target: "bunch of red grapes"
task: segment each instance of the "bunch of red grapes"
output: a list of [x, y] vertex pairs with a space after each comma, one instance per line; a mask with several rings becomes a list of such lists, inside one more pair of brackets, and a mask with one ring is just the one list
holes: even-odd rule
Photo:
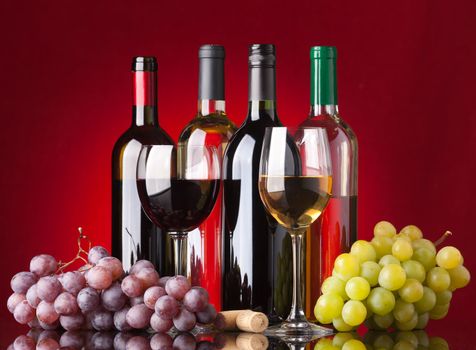
[[17, 273], [11, 280], [11, 287], [14, 293], [8, 299], [7, 306], [17, 322], [28, 325], [33, 328], [55, 329], [60, 326], [68, 331], [94, 329], [98, 331], [145, 329], [151, 328], [157, 332], [168, 332], [173, 326], [179, 331], [191, 331], [197, 323], [210, 325], [215, 319], [217, 314], [213, 305], [209, 304], [208, 292], [200, 287], [192, 287], [185, 276], [164, 277], [161, 278], [150, 261], [140, 260], [133, 265], [126, 277], [120, 260], [110, 256], [106, 249], [100, 246], [95, 246], [88, 251], [88, 264], [79, 270], [56, 274], [58, 263], [54, 257], [44, 254], [36, 256], [30, 261], [30, 271]]

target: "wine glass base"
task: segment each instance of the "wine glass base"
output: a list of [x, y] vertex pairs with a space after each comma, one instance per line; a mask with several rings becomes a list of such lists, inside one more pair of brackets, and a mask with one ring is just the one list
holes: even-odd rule
[[289, 341], [308, 341], [320, 337], [329, 335], [334, 333], [333, 329], [323, 327], [307, 321], [293, 322], [285, 321], [280, 324], [267, 328], [264, 332], [265, 335], [270, 336], [279, 337]]

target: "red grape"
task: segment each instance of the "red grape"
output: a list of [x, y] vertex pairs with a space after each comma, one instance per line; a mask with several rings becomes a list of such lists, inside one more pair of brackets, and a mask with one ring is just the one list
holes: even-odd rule
[[28, 336], [24, 335], [19, 335], [15, 340], [13, 344], [13, 348], [16, 350], [35, 350], [36, 346], [36, 343], [34, 339]]
[[37, 292], [37, 286], [38, 285], [34, 284], [28, 290], [26, 294], [26, 299], [30, 305], [31, 306], [34, 308], [36, 308], [40, 302], [42, 300], [38, 297]]
[[94, 289], [90, 287], [86, 287], [79, 292], [77, 297], [77, 301], [79, 308], [83, 311], [81, 312], [86, 313], [92, 311], [98, 307], [100, 303], [100, 297], [98, 292]]
[[143, 268], [134, 274], [141, 282], [144, 289], [146, 289], [153, 286], [157, 286], [159, 282], [159, 275], [155, 269], [153, 268]]
[[134, 263], [129, 272], [130, 275], [136, 274], [138, 272], [142, 269], [145, 268], [155, 268], [153, 264], [150, 261], [146, 260], [139, 260]]
[[95, 332], [89, 341], [90, 345], [85, 347], [88, 349], [98, 349], [96, 350], [104, 349], [104, 350], [108, 349], [112, 349], [114, 337], [112, 332]]
[[122, 309], [114, 313], [113, 321], [116, 329], [122, 332], [125, 331], [131, 330], [132, 328], [127, 322], [126, 318], [127, 312], [131, 309], [129, 308], [131, 307], [127, 306]]
[[163, 287], [164, 288], [165, 288], [166, 282], [172, 277], [168, 276], [163, 276], [165, 277], [161, 277], [159, 280], [159, 286]]
[[127, 341], [135, 335], [133, 333], [119, 332], [115, 335], [113, 343], [113, 349], [116, 350], [125, 350], [126, 348]]
[[8, 299], [7, 302], [7, 306], [8, 310], [12, 313], [14, 312], [15, 308], [18, 304], [24, 300], [26, 300], [26, 298], [24, 294], [17, 293], [13, 293]]
[[203, 310], [207, 306], [209, 299], [208, 292], [204, 288], [200, 287], [192, 287], [185, 295], [183, 299], [183, 305], [191, 312], [198, 312]]
[[35, 316], [32, 321], [29, 322], [28, 325], [29, 326], [31, 330], [41, 328], [40, 322], [39, 321], [36, 316], [36, 312], [35, 315]]
[[173, 341], [171, 337], [167, 334], [163, 333], [158, 333], [154, 335], [153, 335], [150, 341], [150, 345], [152, 349], [153, 350], [172, 350], [173, 348]]
[[132, 306], [145, 303], [144, 302], [144, 295], [140, 295], [140, 296], [129, 298], [130, 305]]
[[153, 311], [148, 308], [145, 304], [140, 304], [131, 307], [127, 313], [126, 316], [127, 323], [133, 328], [140, 329], [146, 328], [149, 324], [150, 319], [153, 313]]
[[155, 313], [151, 316], [150, 323], [151, 327], [154, 331], [162, 333], [169, 331], [173, 326], [173, 322], [172, 319], [165, 319], [161, 318]]
[[59, 316], [58, 319], [52, 323], [50, 324], [44, 323], [46, 322], [39, 321], [40, 327], [44, 330], [45, 330], [42, 334], [46, 332], [46, 331], [50, 331], [54, 333], [53, 331], [57, 329], [59, 326]]
[[105, 309], [111, 311], [118, 311], [123, 308], [126, 303], [128, 299], [126, 295], [122, 291], [120, 283], [114, 282], [110, 287], [102, 292], [101, 295], [102, 304]]
[[177, 300], [182, 300], [185, 294], [189, 291], [191, 287], [190, 283], [187, 279], [186, 277], [179, 275], [171, 278], [166, 282], [165, 289], [168, 295], [172, 296], [173, 297]]
[[110, 271], [105, 268], [101, 266], [93, 266], [88, 272], [86, 278], [87, 284], [91, 287], [95, 289], [107, 289], [112, 283], [112, 275]]
[[212, 304], [208, 304], [202, 311], [196, 313], [197, 321], [200, 323], [204, 324], [208, 324], [214, 322], [216, 318], [217, 314], [217, 312], [215, 308]]
[[54, 307], [56, 312], [60, 315], [71, 315], [77, 313], [79, 308], [77, 302], [76, 297], [71, 294], [67, 292], [63, 292], [58, 296], [54, 302]]
[[61, 284], [56, 276], [46, 276], [42, 277], [38, 280], [37, 287], [37, 296], [42, 300], [49, 302], [54, 302], [57, 296], [61, 293], [62, 289], [62, 285]]
[[155, 305], [155, 311], [157, 315], [164, 319], [172, 319], [179, 311], [179, 305], [177, 301], [171, 296], [167, 295], [164, 295], [158, 299]]
[[67, 272], [61, 276], [60, 281], [62, 285], [64, 290], [74, 295], [77, 295], [81, 289], [85, 288], [86, 281], [84, 276], [81, 272], [77, 271], [69, 271], [71, 272]]
[[180, 334], [176, 337], [175, 338], [173, 342], [173, 349], [176, 350], [186, 350], [195, 349], [196, 347], [196, 340], [194, 336], [188, 333], [182, 333], [184, 334]]
[[83, 325], [85, 320], [83, 315], [79, 312], [78, 313], [71, 315], [64, 315], [60, 316], [59, 320], [61, 325], [65, 330], [70, 331], [76, 331], [81, 329]]
[[43, 277], [55, 273], [58, 267], [58, 264], [56, 260], [53, 256], [45, 254], [34, 256], [30, 262], [30, 271], [39, 277]]
[[37, 343], [36, 350], [57, 350], [60, 348], [59, 344], [55, 339], [51, 338], [45, 338], [43, 339], [42, 339]]
[[39, 321], [50, 325], [54, 324], [58, 319], [59, 317], [58, 313], [55, 311], [54, 304], [50, 302], [45, 301], [41, 301], [38, 305], [37, 309], [36, 310], [36, 314]]
[[98, 331], [108, 331], [113, 329], [113, 317], [112, 313], [106, 310], [96, 310], [91, 313], [91, 323], [94, 329]]
[[141, 282], [137, 277], [133, 275], [129, 275], [123, 279], [121, 286], [123, 291], [127, 296], [132, 297], [137, 297], [143, 294], [144, 289]]
[[109, 253], [104, 247], [100, 246], [95, 246], [90, 249], [90, 250], [88, 254], [88, 260], [90, 264], [94, 265], [98, 263], [101, 258], [106, 257], [110, 255]]
[[180, 331], [185, 332], [191, 331], [194, 327], [196, 323], [196, 318], [195, 314], [191, 312], [184, 308], [181, 308], [178, 314], [173, 318], [173, 322], [176, 329]]
[[113, 281], [114, 281], [120, 278], [124, 275], [124, 271], [123, 269], [122, 262], [118, 259], [114, 257], [107, 256], [102, 258], [98, 261], [97, 266], [101, 266], [105, 268], [111, 272]]
[[15, 274], [11, 280], [11, 287], [12, 289], [15, 293], [26, 294], [29, 288], [37, 282], [37, 279], [36, 275], [31, 272], [20, 272], [16, 274]]
[[15, 307], [14, 312], [13, 314], [16, 321], [21, 324], [26, 324], [32, 321], [35, 317], [35, 310], [29, 305], [27, 300], [23, 300]]
[[155, 309], [155, 304], [158, 299], [162, 296], [166, 295], [166, 292], [164, 288], [158, 286], [154, 286], [147, 289], [144, 294], [144, 302], [146, 306], [153, 310]]

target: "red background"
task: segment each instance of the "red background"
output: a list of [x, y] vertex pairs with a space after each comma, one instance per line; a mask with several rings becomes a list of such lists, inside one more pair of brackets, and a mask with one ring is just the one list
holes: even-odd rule
[[[359, 235], [368, 239], [377, 220], [388, 219], [400, 227], [410, 223], [419, 225], [430, 239], [436, 239], [446, 228], [455, 232], [450, 242], [463, 250], [466, 265], [474, 272], [476, 265], [473, 242], [474, 220], [476, 128], [475, 115], [476, 6], [474, 1], [342, 1], [292, 1], [281, 4], [256, 0], [231, 3], [198, 1], [85, 1], [76, 2], [4, 0], [0, 5], [1, 67], [0, 102], [0, 153], [2, 165], [0, 176], [0, 232], [2, 251], [0, 279], [0, 314], [2, 319], [12, 320], [4, 305], [9, 293], [9, 280], [14, 273], [28, 268], [28, 262], [33, 255], [46, 251], [64, 260], [74, 256], [77, 226], [83, 226], [96, 243], [110, 247], [110, 157], [114, 142], [129, 125], [131, 112], [131, 92], [130, 59], [136, 55], [156, 55], [159, 62], [159, 122], [174, 138], [195, 112], [197, 85], [197, 48], [203, 43], [219, 43], [226, 46], [226, 92], [229, 115], [238, 125], [244, 120], [247, 107], [247, 46], [251, 43], [275, 43], [277, 48], [277, 82], [279, 114], [284, 124], [302, 121], [308, 113], [309, 77], [308, 51], [311, 45], [336, 45], [339, 53], [338, 68], [340, 112], [359, 137]], [[474, 317], [475, 288], [471, 285], [456, 293], [448, 319], [435, 322], [437, 329], [449, 328], [455, 321]], [[465, 312], [470, 304], [473, 312]]]

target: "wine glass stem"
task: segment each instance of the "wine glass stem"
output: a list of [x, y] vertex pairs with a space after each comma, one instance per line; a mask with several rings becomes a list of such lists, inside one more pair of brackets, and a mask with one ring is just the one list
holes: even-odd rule
[[292, 241], [293, 265], [293, 294], [291, 310], [289, 315], [286, 321], [295, 323], [298, 322], [307, 322], [303, 309], [302, 305], [301, 282], [301, 253], [302, 239], [304, 230], [296, 231], [290, 233]]
[[187, 276], [187, 268], [186, 260], [187, 238], [187, 234], [182, 232], [171, 232], [170, 234], [172, 238], [173, 243], [174, 255], [174, 259], [175, 275], [180, 275]]

